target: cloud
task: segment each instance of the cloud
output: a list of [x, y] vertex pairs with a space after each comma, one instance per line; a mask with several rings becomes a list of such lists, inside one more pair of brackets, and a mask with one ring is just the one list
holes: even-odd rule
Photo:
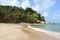
[[55, 19], [60, 20], [60, 11], [59, 11], [55, 12], [55, 13], [52, 17]]
[[[31, 6], [30, 0], [23, 0], [23, 2], [21, 3], [17, 0], [0, 0], [0, 5], [6, 5], [13, 6], [17, 6], [21, 7], [25, 9], [26, 7], [30, 7], [35, 10], [39, 12], [39, 11], [43, 11], [47, 10], [51, 8], [55, 2], [54, 0], [33, 0], [34, 3], [35, 4]], [[21, 5], [20, 6], [20, 4], [21, 4]]]
[[44, 12], [43, 16], [46, 17], [48, 17], [48, 12]]
[[[37, 9], [33, 9], [36, 10], [39, 11], [37, 10], [42, 11], [48, 10], [54, 5], [55, 1], [53, 0], [34, 0], [35, 6], [32, 7]], [[38, 6], [37, 7], [37, 5], [38, 5]]]
[[44, 16], [46, 18], [50, 16], [51, 15], [47, 15], [50, 14], [48, 12], [50, 8], [53, 8], [51, 7], [55, 4], [55, 0], [34, 0], [34, 4], [35, 4], [32, 8], [38, 12], [41, 12], [42, 16]]
[[29, 1], [30, 0], [23, 0], [23, 1], [20, 6], [25, 9], [26, 7], [30, 7], [31, 5]]
[[18, 0], [0, 0], [0, 5], [4, 5], [15, 6], [19, 6], [19, 4], [20, 4]]
[[32, 6], [32, 9], [38, 12], [40, 11], [39, 5], [34, 5], [36, 6]]
[[12, 6], [19, 6], [19, 4], [20, 4], [18, 0], [11, 0], [10, 3]]

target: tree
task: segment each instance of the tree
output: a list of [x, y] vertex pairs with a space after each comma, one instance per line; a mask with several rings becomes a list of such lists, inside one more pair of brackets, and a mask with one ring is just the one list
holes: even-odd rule
[[35, 11], [31, 8], [22, 9], [24, 8], [20, 7], [21, 8], [14, 6], [1, 6], [0, 4], [0, 22], [4, 22], [13, 23], [25, 22], [32, 23], [36, 22], [37, 20], [44, 21], [45, 21], [45, 19], [42, 15], [41, 17], [41, 14], [37, 13], [37, 11]]
[[27, 17], [28, 21], [32, 23], [36, 22], [38, 19], [38, 14], [35, 13]]
[[30, 14], [33, 14], [33, 10], [30, 8], [26, 8], [24, 12], [25, 12], [25, 14], [30, 12]]
[[45, 21], [45, 20], [44, 16], [41, 16], [40, 19], [40, 21]]

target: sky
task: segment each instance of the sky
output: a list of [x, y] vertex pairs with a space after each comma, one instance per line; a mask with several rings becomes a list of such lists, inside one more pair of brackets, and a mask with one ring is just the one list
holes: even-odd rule
[[49, 22], [60, 23], [60, 0], [0, 0], [0, 5], [8, 6], [6, 5], [11, 6], [16, 6], [21, 7], [25, 9], [28, 7], [29, 7], [41, 14], [41, 16], [44, 16], [46, 21]]

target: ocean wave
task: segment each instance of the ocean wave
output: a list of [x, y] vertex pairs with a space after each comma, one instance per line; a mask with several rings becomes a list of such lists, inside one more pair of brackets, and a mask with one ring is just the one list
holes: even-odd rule
[[56, 38], [60, 39], [60, 33], [57, 32], [53, 32], [46, 30], [38, 28], [33, 28], [35, 27], [27, 26], [30, 28], [37, 31], [45, 33]]

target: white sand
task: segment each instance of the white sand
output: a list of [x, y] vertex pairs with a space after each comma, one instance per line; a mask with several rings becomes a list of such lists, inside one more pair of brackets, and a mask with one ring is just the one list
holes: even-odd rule
[[23, 25], [17, 24], [0, 24], [0, 40], [60, 40], [60, 39], [55, 38], [46, 34], [42, 32], [39, 32], [29, 28], [25, 27], [21, 26]]

